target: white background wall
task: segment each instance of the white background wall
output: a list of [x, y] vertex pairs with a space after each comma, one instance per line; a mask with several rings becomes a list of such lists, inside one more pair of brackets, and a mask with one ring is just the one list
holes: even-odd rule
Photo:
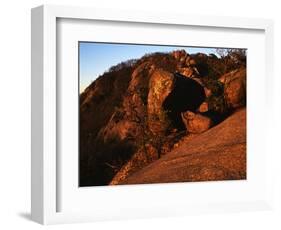
[[[181, 13], [205, 15], [217, 15], [272, 18], [275, 22], [275, 99], [281, 99], [281, 82], [280, 77], [281, 71], [279, 67], [281, 62], [280, 54], [281, 28], [281, 16], [277, 1], [253, 1], [237, 0], [233, 1], [217, 0], [194, 1], [184, 0], [159, 1], [145, 0], [138, 1], [128, 0], [104, 0], [100, 1], [92, 0], [51, 0], [47, 1], [25, 0], [7, 0], [1, 2], [0, 13], [0, 26], [1, 30], [0, 41], [0, 99], [1, 103], [0, 120], [0, 181], [1, 185], [0, 194], [0, 229], [37, 229], [41, 226], [29, 221], [30, 205], [30, 8], [43, 4], [62, 4], [122, 9]], [[175, 218], [105, 222], [98, 223], [52, 226], [46, 228], [59, 229], [75, 229], [79, 228], [90, 229], [209, 229], [256, 229], [280, 229], [281, 225], [281, 185], [280, 174], [281, 152], [278, 144], [280, 137], [280, 106], [273, 111], [267, 111], [275, 114], [276, 129], [272, 136], [276, 141], [275, 162], [274, 168], [275, 172], [275, 210], [270, 212], [238, 213], [234, 214], [191, 216]]]

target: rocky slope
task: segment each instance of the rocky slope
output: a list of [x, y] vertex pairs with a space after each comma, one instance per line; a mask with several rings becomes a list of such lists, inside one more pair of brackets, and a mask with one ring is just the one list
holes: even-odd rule
[[174, 148], [170, 153], [133, 174], [121, 182], [123, 184], [160, 183], [173, 182], [198, 181], [217, 180], [229, 180], [246, 179], [246, 109], [241, 109], [235, 113], [218, 125], [202, 134], [183, 141], [182, 142], [179, 147]]
[[[168, 156], [178, 155], [174, 153], [177, 149], [187, 153], [191, 151], [186, 143], [192, 142], [201, 137], [202, 145], [209, 143], [205, 135], [220, 126], [222, 121], [240, 109], [246, 106], [246, 67], [245, 56], [232, 53], [220, 59], [215, 55], [206, 55], [201, 53], [190, 55], [183, 50], [168, 53], [157, 53], [146, 55], [138, 60], [131, 60], [113, 67], [88, 86], [80, 96], [80, 186], [116, 184], [135, 182], [134, 175], [145, 172], [149, 167], [160, 162]], [[193, 153], [178, 164], [178, 175], [182, 175], [177, 181], [189, 180], [186, 174], [195, 175], [190, 168], [185, 172], [182, 167], [190, 165], [194, 161], [213, 159], [217, 163], [218, 155], [208, 150], [206, 154], [202, 151], [199, 160]], [[205, 167], [203, 163], [204, 168], [193, 167], [194, 172], [203, 177], [194, 180], [203, 180], [211, 178], [202, 176], [204, 171], [212, 174], [214, 179], [240, 178], [236, 174], [241, 174], [240, 179], [245, 177], [245, 171], [235, 168], [231, 172], [227, 171], [213, 173], [214, 164]], [[221, 129], [219, 139], [223, 136], [228, 136], [228, 132], [234, 134], [237, 126], [227, 129]], [[229, 159], [233, 158], [233, 164], [235, 164], [235, 152], [239, 152], [243, 147], [233, 146], [233, 151], [229, 150]], [[153, 182], [159, 182], [160, 173], [157, 177], [154, 170]], [[237, 128], [242, 136], [245, 130]], [[200, 152], [200, 144], [196, 145], [196, 149]], [[168, 181], [173, 181], [170, 177], [166, 177]], [[242, 116], [240, 125], [244, 124]], [[221, 153], [223, 158], [227, 151]], [[212, 143], [216, 146], [216, 139]]]

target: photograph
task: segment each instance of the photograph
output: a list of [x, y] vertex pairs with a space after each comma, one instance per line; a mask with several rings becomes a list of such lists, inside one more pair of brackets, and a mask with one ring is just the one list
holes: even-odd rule
[[214, 181], [247, 180], [246, 102], [247, 96], [247, 49], [242, 47], [210, 47], [186, 45], [172, 45], [112, 43], [89, 41], [78, 41], [78, 120], [79, 132], [78, 136], [79, 148], [79, 187], [115, 185], [130, 185], [143, 184]]

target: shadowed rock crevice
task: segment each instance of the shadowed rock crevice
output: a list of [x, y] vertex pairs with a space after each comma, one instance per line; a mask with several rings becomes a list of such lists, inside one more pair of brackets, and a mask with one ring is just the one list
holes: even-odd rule
[[195, 112], [202, 103], [206, 98], [205, 92], [203, 86], [196, 81], [190, 78], [188, 78], [181, 74], [175, 73], [174, 75], [175, 79], [174, 88], [165, 100], [163, 104], [163, 107], [172, 122], [173, 126], [179, 130], [185, 129], [185, 127], [181, 117], [181, 113], [187, 111], [191, 111]]

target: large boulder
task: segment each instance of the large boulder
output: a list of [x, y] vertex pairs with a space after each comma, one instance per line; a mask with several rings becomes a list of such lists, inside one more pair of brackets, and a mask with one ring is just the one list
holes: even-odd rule
[[212, 120], [208, 117], [206, 117], [198, 113], [194, 113], [190, 111], [185, 112], [181, 113], [182, 118], [186, 128], [189, 133], [201, 133], [209, 129], [212, 125]]
[[174, 75], [161, 69], [157, 69], [152, 75], [150, 79], [149, 86], [149, 90], [147, 102], [148, 125], [150, 130], [155, 134], [157, 133], [164, 132], [167, 128], [168, 121], [167, 120], [166, 112], [163, 107], [163, 104], [168, 96], [172, 91], [174, 87], [175, 78]]
[[236, 70], [235, 70], [228, 73], [222, 76], [219, 80], [224, 86], [224, 94], [227, 105], [230, 109], [235, 109], [246, 105], [246, 70], [245, 68], [241, 68]]

